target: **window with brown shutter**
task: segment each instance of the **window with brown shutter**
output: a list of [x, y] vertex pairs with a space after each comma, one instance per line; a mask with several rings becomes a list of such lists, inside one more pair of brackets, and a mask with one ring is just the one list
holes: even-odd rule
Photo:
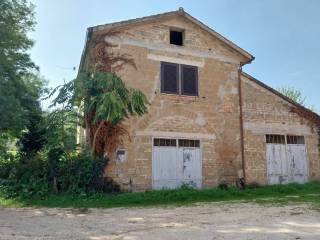
[[165, 93], [169, 93], [178, 94], [179, 92], [179, 81], [178, 83], [179, 77], [179, 66], [178, 64], [163, 62], [161, 64], [161, 92]]
[[186, 95], [198, 96], [198, 85], [197, 81], [198, 81], [197, 77], [198, 68], [194, 66], [185, 65], [181, 65], [181, 94]]
[[198, 96], [198, 69], [196, 66], [184, 65], [174, 64], [176, 63], [161, 62], [161, 92], [164, 93], [176, 94], [181, 95]]

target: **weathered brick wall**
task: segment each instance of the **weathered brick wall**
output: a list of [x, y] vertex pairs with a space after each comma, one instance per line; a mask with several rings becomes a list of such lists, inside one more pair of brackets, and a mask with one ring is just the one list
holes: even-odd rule
[[[140, 118], [133, 117], [126, 122], [127, 128], [131, 134], [131, 141], [127, 140], [123, 147], [127, 152], [127, 161], [121, 163], [112, 158], [106, 170], [106, 175], [111, 177], [125, 189], [136, 191], [150, 189], [152, 185], [152, 137], [181, 137], [201, 140], [203, 177], [203, 187], [215, 186], [220, 182], [234, 183], [241, 168], [239, 106], [238, 83], [238, 69], [240, 61], [244, 60], [242, 56], [232, 50], [194, 24], [180, 17], [175, 17], [156, 22], [123, 28], [117, 37], [107, 38], [109, 42], [119, 44], [112, 51], [130, 54], [134, 58], [136, 69], [130, 66], [125, 67], [122, 71], [118, 72], [127, 85], [142, 90], [146, 95], [151, 104], [149, 108], [149, 113]], [[160, 94], [160, 59], [171, 61], [181, 61], [185, 64], [199, 64], [199, 97], [181, 96], [165, 94]], [[185, 30], [184, 47], [169, 45], [169, 27], [181, 28]]]
[[244, 129], [245, 156], [246, 174], [247, 180], [249, 183], [256, 182], [262, 184], [267, 184], [266, 145], [265, 134], [283, 134], [304, 135], [307, 148], [309, 163], [309, 176], [310, 180], [315, 180], [320, 178], [320, 164], [318, 148], [318, 136], [314, 127], [305, 119], [298, 116], [297, 114], [290, 112], [290, 103], [289, 103], [273, 93], [260, 86], [246, 77], [242, 76], [243, 107]]

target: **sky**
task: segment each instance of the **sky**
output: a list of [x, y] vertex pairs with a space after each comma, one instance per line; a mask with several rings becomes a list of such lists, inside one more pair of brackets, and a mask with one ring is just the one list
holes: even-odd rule
[[261, 81], [274, 88], [285, 87], [293, 87], [301, 91], [306, 98], [306, 105], [314, 107], [320, 113], [320, 73], [320, 0], [270, 0], [266, 1], [252, 0], [199, 0], [195, 1], [187, 0], [183, 1], [167, 0], [156, 1], [152, 0], [118, 0], [114, 1], [102, 0], [32, 0], [36, 7], [36, 18], [37, 24], [34, 31], [29, 35], [36, 41], [31, 53], [31, 57], [40, 68], [40, 72], [49, 82], [49, 87], [54, 87], [64, 82], [72, 79], [76, 76], [85, 39], [86, 29], [91, 26], [140, 17], [176, 10], [181, 6], [187, 12], [253, 55], [256, 59], [250, 64], [245, 66], [243, 70]]

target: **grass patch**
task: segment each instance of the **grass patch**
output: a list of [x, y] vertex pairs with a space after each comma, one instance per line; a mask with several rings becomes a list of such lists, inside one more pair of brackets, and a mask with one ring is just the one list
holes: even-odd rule
[[0, 192], [0, 206], [11, 207], [59, 207], [64, 208], [68, 207], [75, 208], [102, 208], [125, 207], [135, 207], [179, 205], [184, 205], [202, 202], [209, 202], [232, 201], [236, 200], [249, 202], [266, 203], [277, 203], [281, 204], [296, 203], [312, 203], [315, 207], [320, 208], [320, 182], [311, 182], [304, 184], [299, 184], [277, 185], [253, 188], [247, 188], [243, 190], [232, 188], [226, 190], [217, 188], [204, 189], [200, 190], [185, 188], [174, 190], [169, 190], [151, 191], [136, 193], [121, 193], [116, 195], [98, 194], [89, 196], [81, 195], [63, 195], [49, 196], [45, 198], [33, 198], [25, 199], [21, 198], [7, 199]]

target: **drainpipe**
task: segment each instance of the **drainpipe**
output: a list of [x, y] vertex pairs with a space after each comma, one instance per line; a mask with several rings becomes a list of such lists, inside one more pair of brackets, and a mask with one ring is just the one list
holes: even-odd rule
[[243, 110], [242, 91], [242, 85], [241, 78], [242, 66], [241, 64], [238, 70], [238, 79], [239, 97], [239, 107], [240, 115], [239, 113], [240, 123], [240, 135], [241, 153], [242, 164], [243, 178], [245, 184], [246, 182], [246, 170], [245, 172], [246, 167], [245, 163], [244, 144], [244, 138], [243, 119]]

